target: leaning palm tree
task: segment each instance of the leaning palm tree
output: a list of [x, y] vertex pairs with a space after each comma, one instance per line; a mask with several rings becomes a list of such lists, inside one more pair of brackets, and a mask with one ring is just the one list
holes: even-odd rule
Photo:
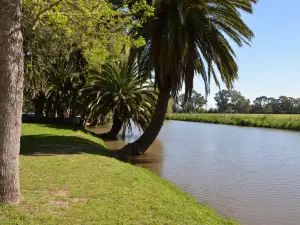
[[142, 35], [146, 41], [146, 45], [140, 49], [131, 49], [131, 58], [138, 61], [141, 71], [144, 76], [150, 76], [153, 70], [155, 74], [155, 84], [159, 91], [157, 105], [150, 124], [141, 137], [136, 141], [126, 146], [120, 153], [132, 155], [140, 154], [144, 153], [153, 142], [157, 136], [163, 124], [170, 96], [176, 96], [184, 83], [185, 85], [185, 99], [189, 98], [193, 90], [193, 85], [194, 75], [198, 74], [203, 78], [207, 94], [209, 91], [211, 76], [219, 86], [218, 72], [222, 82], [224, 82], [228, 88], [232, 87], [233, 83], [238, 77], [238, 67], [235, 57], [235, 53], [229, 41], [229, 38], [238, 45], [249, 44], [254, 34], [243, 21], [241, 17], [241, 12], [249, 13], [253, 13], [253, 5], [258, 0], [155, 0], [153, 4], [154, 8], [154, 16], [150, 18], [142, 28], [138, 30], [134, 30], [132, 34]]
[[91, 77], [91, 82], [81, 91], [89, 103], [88, 107], [89, 115], [92, 116], [96, 116], [102, 119], [106, 117], [109, 113], [113, 113], [113, 124], [111, 130], [107, 133], [100, 136], [110, 139], [115, 139], [120, 130], [123, 128], [124, 133], [132, 130], [132, 123], [140, 129], [145, 130], [150, 121], [152, 115], [154, 111], [154, 105], [156, 104], [157, 94], [154, 89], [153, 84], [147, 81], [147, 78], [138, 75], [138, 70], [137, 65], [126, 63], [107, 62], [103, 66], [101, 73], [97, 73]]

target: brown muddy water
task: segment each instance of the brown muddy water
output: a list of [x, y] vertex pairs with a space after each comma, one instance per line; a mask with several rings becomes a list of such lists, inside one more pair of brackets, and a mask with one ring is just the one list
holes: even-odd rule
[[[196, 198], [199, 202], [208, 204], [216, 209], [218, 213], [236, 220], [245, 225], [300, 225], [300, 132], [229, 126], [175, 121], [166, 121], [157, 140], [144, 155], [132, 159], [132, 163], [142, 166], [171, 181]], [[120, 140], [106, 142], [108, 149], [118, 149], [126, 143]], [[133, 136], [125, 141], [132, 142], [140, 135], [136, 129]], [[94, 132], [101, 133], [107, 131], [108, 127], [104, 127], [93, 129]]]

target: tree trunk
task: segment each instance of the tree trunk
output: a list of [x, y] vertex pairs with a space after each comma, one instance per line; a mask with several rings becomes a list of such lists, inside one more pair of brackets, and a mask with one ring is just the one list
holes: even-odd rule
[[100, 119], [98, 118], [94, 118], [96, 119], [93, 119], [89, 126], [94, 127], [98, 126], [99, 122], [100, 124]]
[[21, 30], [21, 10], [22, 0], [0, 0], [0, 85], [0, 202], [12, 204], [18, 204], [21, 199], [19, 180], [19, 156], [20, 146], [21, 124], [23, 89], [23, 51], [22, 47], [23, 41]]
[[59, 119], [63, 120], [65, 117], [65, 112], [62, 106], [58, 106], [57, 109], [57, 115]]
[[123, 122], [122, 121], [117, 114], [118, 113], [114, 113], [113, 117], [113, 121], [111, 130], [109, 132], [102, 134], [101, 134], [98, 136], [104, 139], [110, 139], [114, 140], [117, 139], [117, 136], [121, 129], [123, 125]]
[[150, 146], [154, 141], [158, 135], [163, 125], [167, 111], [168, 106], [168, 102], [170, 98], [170, 92], [171, 91], [167, 90], [165, 91], [160, 91], [159, 93], [155, 111], [152, 117], [151, 121], [149, 125], [139, 139], [134, 142], [127, 145], [122, 149], [117, 151], [117, 156], [118, 154], [121, 158], [123, 156], [127, 157], [128, 156], [132, 156], [144, 154], [144, 153]]
[[81, 114], [80, 119], [78, 126], [82, 128], [86, 127], [85, 126], [86, 120], [86, 115], [85, 111]]
[[46, 99], [44, 92], [40, 91], [35, 98], [33, 102], [34, 102], [35, 112], [35, 117], [39, 119], [43, 117], [44, 107], [45, 107]]

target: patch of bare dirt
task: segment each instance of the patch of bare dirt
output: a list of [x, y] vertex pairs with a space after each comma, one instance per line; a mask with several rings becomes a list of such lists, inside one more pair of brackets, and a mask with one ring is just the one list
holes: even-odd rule
[[60, 200], [50, 200], [49, 203], [58, 207], [68, 207], [69, 206], [69, 202]]
[[67, 190], [62, 190], [55, 192], [54, 195], [60, 197], [68, 197], [70, 194], [71, 193]]
[[89, 200], [86, 198], [72, 198], [71, 201], [75, 203], [80, 202], [86, 202]]
[[[86, 202], [89, 200], [86, 198], [72, 198], [69, 190], [60, 190], [53, 192], [54, 200], [50, 200], [49, 203], [58, 207], [68, 207], [72, 201], [72, 203], [82, 202]], [[55, 213], [55, 212], [56, 211], [52, 212]]]

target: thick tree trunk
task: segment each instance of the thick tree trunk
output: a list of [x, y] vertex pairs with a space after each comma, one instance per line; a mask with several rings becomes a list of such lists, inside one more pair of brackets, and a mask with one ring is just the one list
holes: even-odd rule
[[81, 115], [80, 120], [78, 126], [82, 128], [86, 127], [85, 126], [86, 118], [86, 114], [84, 111]]
[[99, 137], [106, 139], [110, 139], [114, 140], [117, 139], [117, 136], [121, 129], [123, 125], [123, 122], [122, 121], [116, 113], [114, 113], [113, 117], [113, 121], [111, 130], [109, 132], [102, 134], [99, 135]]
[[65, 118], [65, 114], [64, 109], [60, 106], [58, 106], [57, 111], [57, 115], [59, 119], [63, 120]]
[[122, 149], [117, 151], [117, 155], [121, 156], [119, 157], [126, 156], [131, 156], [144, 154], [144, 153], [150, 146], [154, 141], [158, 135], [163, 125], [167, 111], [168, 106], [168, 102], [170, 98], [170, 92], [171, 91], [168, 90], [164, 91], [160, 91], [157, 102], [155, 111], [152, 117], [151, 121], [149, 125], [139, 139], [134, 142], [127, 145]]
[[23, 53], [22, 46], [23, 42], [21, 30], [21, 10], [22, 0], [0, 0], [0, 85], [0, 202], [14, 204], [18, 204], [21, 199], [19, 180], [19, 155], [20, 145], [21, 123], [22, 108], [23, 88]]

